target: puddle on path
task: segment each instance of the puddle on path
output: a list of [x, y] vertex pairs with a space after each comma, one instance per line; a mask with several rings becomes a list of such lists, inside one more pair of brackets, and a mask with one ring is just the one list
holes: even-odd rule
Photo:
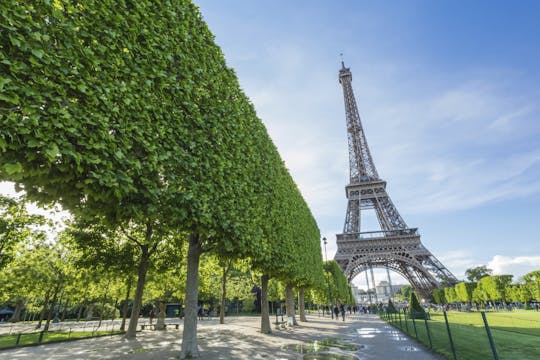
[[413, 346], [409, 346], [411, 345], [407, 346], [401, 347], [399, 349], [403, 351], [414, 352], [419, 351], [419, 349]]
[[341, 338], [330, 338], [328, 339], [318, 340], [308, 343], [286, 345], [281, 348], [284, 350], [292, 350], [301, 354], [305, 354], [303, 357], [304, 360], [358, 360], [358, 356], [342, 353], [334, 352], [330, 351], [333, 349], [337, 351], [350, 351], [365, 350], [367, 346], [353, 344]]
[[353, 355], [335, 354], [329, 353], [322, 353], [318, 354], [307, 354], [303, 356], [303, 360], [358, 360], [358, 357], [357, 357]]
[[376, 334], [381, 333], [382, 331], [378, 329], [374, 328], [369, 328], [365, 327], [367, 328], [360, 328], [356, 330], [359, 337], [364, 338], [372, 338], [376, 336]]
[[392, 339], [392, 340], [397, 341], [406, 341], [409, 340], [405, 337], [404, 337], [402, 333], [398, 331], [390, 331], [389, 334]]
[[304, 354], [323, 351], [328, 350], [331, 348], [337, 348], [341, 350], [350, 351], [355, 351], [360, 348], [356, 345], [348, 342], [340, 338], [328, 338], [330, 339], [316, 340], [310, 343], [294, 344], [286, 345], [281, 348], [284, 350], [293, 350], [299, 353]]

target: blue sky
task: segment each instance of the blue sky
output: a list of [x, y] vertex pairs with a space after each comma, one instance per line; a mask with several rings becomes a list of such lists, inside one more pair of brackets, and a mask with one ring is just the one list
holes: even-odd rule
[[[540, 268], [540, 237], [537, 224], [540, 220], [540, 89], [540, 1], [301, 1], [195, 0], [231, 67], [235, 68], [242, 87], [251, 99], [314, 214], [323, 235], [329, 239], [328, 258], [336, 251], [335, 234], [342, 232], [346, 206], [344, 187], [348, 179], [348, 154], [342, 93], [337, 78], [342, 52], [345, 63], [353, 72], [353, 86], [370, 149], [380, 176], [388, 183], [387, 190], [408, 226], [419, 228], [423, 244], [459, 278], [463, 278], [464, 269], [485, 264], [497, 272], [518, 275]], [[384, 272], [377, 271], [377, 281], [384, 279]], [[369, 226], [371, 217], [367, 214], [365, 223]], [[354, 281], [362, 286], [360, 276]]]

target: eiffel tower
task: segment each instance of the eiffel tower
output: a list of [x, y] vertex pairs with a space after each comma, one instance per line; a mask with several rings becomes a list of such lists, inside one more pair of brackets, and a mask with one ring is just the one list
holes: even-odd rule
[[[337, 251], [334, 259], [340, 265], [349, 281], [365, 271], [371, 270], [373, 280], [373, 267], [390, 269], [404, 276], [419, 295], [429, 299], [433, 290], [443, 284], [452, 285], [458, 282], [452, 273], [433, 255], [422, 245], [417, 228], [408, 228], [386, 191], [386, 182], [380, 178], [373, 162], [363, 129], [353, 92], [351, 71], [343, 63], [339, 73], [339, 81], [343, 88], [349, 149], [350, 183], [345, 187], [348, 203], [343, 233], [337, 235]], [[380, 226], [380, 231], [361, 232], [361, 211], [373, 208]]]

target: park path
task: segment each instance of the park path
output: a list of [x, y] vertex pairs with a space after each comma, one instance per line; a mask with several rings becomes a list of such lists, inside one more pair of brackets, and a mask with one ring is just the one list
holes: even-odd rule
[[[351, 359], [366, 360], [390, 359], [411, 360], [439, 360], [443, 358], [429, 352], [420, 345], [384, 322], [374, 315], [359, 315], [346, 317], [346, 321], [338, 321], [315, 314], [308, 316], [308, 322], [302, 323], [298, 327], [274, 329], [270, 336], [259, 333], [260, 317], [234, 317], [226, 318], [226, 324], [220, 325], [216, 319], [200, 321], [198, 332], [201, 360], [234, 359], [303, 359], [303, 355], [295, 351], [293, 344], [306, 343], [318, 340], [339, 338], [346, 342], [357, 346], [357, 351], [346, 351], [332, 348], [330, 351], [341, 354], [354, 355]], [[179, 359], [182, 326], [177, 330], [154, 331], [148, 330], [140, 332], [135, 340], [127, 340], [120, 336], [111, 336], [8, 350], [0, 351], [0, 359], [13, 360], [29, 359], [34, 360], [117, 359], [135, 360], [150, 359]]]

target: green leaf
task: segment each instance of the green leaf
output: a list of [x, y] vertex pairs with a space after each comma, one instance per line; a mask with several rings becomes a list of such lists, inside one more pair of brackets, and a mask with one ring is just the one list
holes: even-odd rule
[[3, 166], [4, 170], [8, 175], [12, 175], [21, 172], [23, 168], [21, 164], [19, 163], [9, 163], [4, 165]]
[[12, 80], [9, 78], [4, 77], [0, 77], [0, 90], [2, 90], [6, 84], [10, 83]]
[[45, 52], [41, 49], [32, 49], [31, 52], [34, 56], [40, 59], [43, 57], [44, 53]]
[[54, 160], [59, 153], [59, 151], [58, 146], [54, 143], [53, 143], [43, 152], [50, 161]]

